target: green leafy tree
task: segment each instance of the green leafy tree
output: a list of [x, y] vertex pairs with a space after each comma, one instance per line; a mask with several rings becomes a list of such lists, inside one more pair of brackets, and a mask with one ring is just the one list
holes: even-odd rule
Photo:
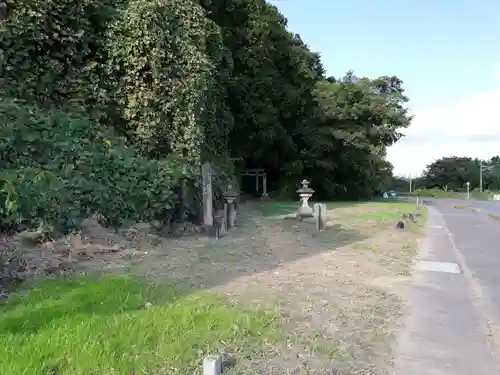
[[126, 131], [132, 133], [148, 154], [175, 154], [198, 159], [204, 132], [200, 120], [200, 115], [205, 109], [204, 95], [208, 88], [208, 82], [214, 74], [214, 67], [206, 54], [208, 21], [203, 8], [194, 1], [177, 0], [139, 1], [130, 0], [121, 16], [110, 28], [108, 35], [109, 72], [116, 84], [112, 86], [112, 92], [126, 122]]
[[[303, 178], [310, 178], [318, 196], [329, 198], [366, 198], [384, 191], [390, 184], [393, 168], [386, 160], [386, 148], [402, 137], [400, 130], [411, 124], [402, 82], [397, 77], [387, 76], [371, 79], [348, 73], [342, 78], [326, 77], [318, 54], [310, 50], [300, 37], [288, 30], [286, 17], [264, 0], [46, 0], [7, 0], [0, 11], [0, 128], [5, 138], [0, 141], [2, 156], [0, 168], [8, 172], [3, 180], [2, 206], [11, 222], [36, 224], [49, 218], [54, 225], [71, 217], [80, 219], [92, 211], [104, 212], [110, 223], [119, 223], [121, 218], [131, 220], [152, 218], [178, 211], [180, 179], [188, 179], [196, 185], [196, 172], [185, 175], [179, 171], [197, 171], [201, 161], [210, 160], [217, 164], [219, 191], [237, 168], [264, 168], [268, 173], [270, 187], [295, 196], [296, 185]], [[18, 173], [23, 167], [56, 176], [57, 187], [46, 193]], [[102, 140], [112, 140], [109, 146]]]
[[471, 188], [479, 186], [480, 168], [479, 161], [468, 157], [464, 157], [452, 156], [439, 159], [428, 165], [424, 173], [425, 185], [428, 188], [435, 188], [453, 190], [454, 191], [463, 190], [466, 182], [470, 182]]
[[347, 197], [367, 197], [382, 191], [387, 185], [388, 179], [392, 174], [392, 167], [385, 159], [385, 150], [402, 136], [399, 130], [409, 126], [411, 119], [404, 105], [407, 99], [401, 86], [402, 82], [395, 77], [383, 77], [373, 80], [357, 77], [351, 72], [341, 79], [331, 78], [318, 82], [315, 92], [318, 107], [317, 122], [316, 126], [307, 130], [306, 138], [309, 145], [311, 161], [317, 168], [318, 179], [323, 174], [323, 190], [330, 196], [340, 195]]
[[20, 98], [44, 107], [69, 107], [72, 111], [89, 112], [97, 116], [99, 112], [104, 110], [101, 83], [106, 81], [103, 68], [107, 58], [104, 52], [105, 36], [109, 23], [118, 15], [124, 1], [104, 0], [61, 0], [15, 1], [7, 0], [6, 5], [6, 17], [0, 24], [0, 92], [7, 96]]

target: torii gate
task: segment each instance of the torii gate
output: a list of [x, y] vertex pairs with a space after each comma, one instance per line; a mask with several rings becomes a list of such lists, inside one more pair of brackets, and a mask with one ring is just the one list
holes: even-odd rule
[[263, 180], [262, 185], [262, 197], [268, 197], [267, 186], [267, 174], [264, 169], [246, 169], [244, 173], [241, 175], [246, 176], [255, 176], [256, 187], [256, 191], [258, 194], [260, 186], [259, 179], [261, 176]]

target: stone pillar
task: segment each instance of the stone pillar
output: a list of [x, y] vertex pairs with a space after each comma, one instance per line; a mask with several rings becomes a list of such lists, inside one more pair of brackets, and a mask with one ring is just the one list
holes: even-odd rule
[[326, 204], [322, 204], [316, 203], [318, 204], [314, 204], [313, 209], [315, 220], [316, 226], [316, 230], [318, 231], [322, 231], [325, 229], [326, 225], [326, 217], [327, 209]]
[[260, 192], [259, 191], [259, 175], [258, 172], [255, 176], [256, 186], [256, 193]]
[[263, 173], [263, 191], [262, 196], [264, 197], [268, 197], [267, 186], [267, 173]]
[[210, 162], [205, 162], [202, 167], [202, 178], [203, 200], [203, 222], [205, 230], [209, 236], [213, 237], [216, 236], [216, 229], [214, 224], [213, 209], [213, 198], [212, 175], [212, 168]]
[[229, 229], [228, 223], [229, 213], [229, 206], [226, 201], [225, 203], [224, 201], [224, 207], [222, 212], [221, 213], [221, 222], [220, 231], [222, 234], [226, 234], [226, 233]]
[[206, 357], [205, 357], [203, 361], [203, 375], [218, 375], [222, 373], [222, 356], [220, 355], [210, 355]]

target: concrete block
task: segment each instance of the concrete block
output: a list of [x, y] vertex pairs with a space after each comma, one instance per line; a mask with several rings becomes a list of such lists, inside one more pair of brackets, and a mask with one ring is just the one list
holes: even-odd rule
[[206, 357], [205, 357], [203, 361], [203, 375], [217, 375], [221, 374], [222, 370], [222, 356], [220, 355], [210, 355]]

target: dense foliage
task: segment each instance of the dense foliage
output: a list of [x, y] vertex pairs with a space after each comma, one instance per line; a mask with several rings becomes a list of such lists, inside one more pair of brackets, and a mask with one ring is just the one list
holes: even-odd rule
[[[142, 219], [158, 215], [176, 204], [176, 179], [160, 159], [182, 160], [188, 170], [197, 170], [203, 160], [215, 161], [228, 171], [234, 164], [240, 168], [264, 168], [268, 171], [270, 188], [282, 194], [294, 193], [301, 178], [309, 178], [318, 195], [329, 199], [370, 197], [387, 189], [393, 168], [385, 159], [385, 149], [401, 137], [399, 130], [408, 126], [411, 120], [405, 108], [406, 99], [401, 81], [397, 77], [361, 78], [350, 72], [341, 78], [326, 77], [318, 54], [311, 52], [299, 36], [288, 31], [286, 18], [274, 7], [262, 0], [57, 0], [7, 0], [0, 21], [0, 63], [1, 127], [7, 138], [1, 139], [2, 169], [10, 171], [30, 167], [51, 171], [62, 184], [43, 204], [48, 205], [51, 199], [63, 199], [78, 206], [52, 216], [82, 215], [98, 210], [113, 223], [119, 218]], [[9, 216], [4, 222], [10, 225], [12, 220], [35, 224], [43, 218], [42, 211], [31, 210], [20, 217]], [[111, 132], [125, 139], [105, 146], [95, 139], [118, 139]], [[85, 178], [92, 187], [84, 187], [77, 178]], [[157, 200], [157, 188], [166, 194]], [[18, 140], [27, 137], [31, 140], [24, 145]], [[41, 197], [31, 196], [22, 205]], [[78, 165], [87, 165], [84, 173]]]
[[177, 160], [148, 160], [141, 156], [133, 149], [126, 147], [112, 135], [100, 132], [97, 125], [83, 118], [71, 116], [61, 111], [55, 111], [47, 114], [35, 108], [19, 105], [13, 101], [3, 100], [0, 104], [0, 122], [5, 125], [0, 128], [0, 168], [2, 172], [0, 183], [3, 189], [3, 225], [20, 228], [35, 226], [49, 232], [60, 229], [72, 229], [83, 219], [95, 214], [102, 215], [110, 226], [145, 220], [167, 220], [179, 209], [174, 203], [179, 201], [180, 183], [193, 178], [193, 173]]

